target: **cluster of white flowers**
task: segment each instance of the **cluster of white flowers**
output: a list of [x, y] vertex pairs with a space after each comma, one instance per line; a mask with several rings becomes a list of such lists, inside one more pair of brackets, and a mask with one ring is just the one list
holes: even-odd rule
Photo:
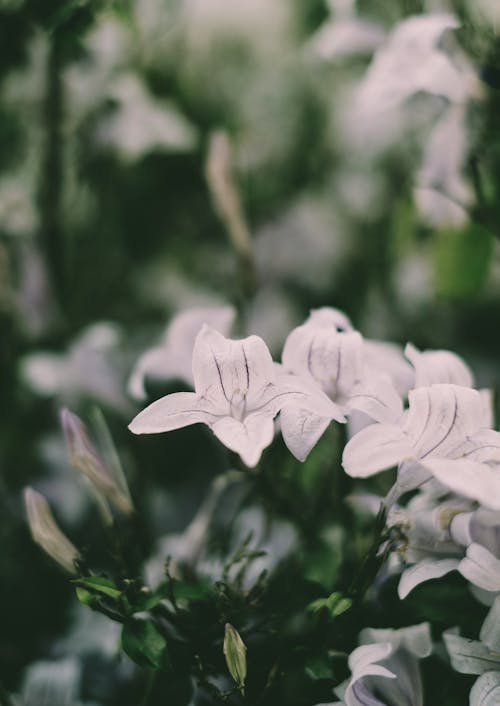
[[[185, 379], [196, 391], [169, 394], [150, 405], [130, 423], [133, 433], [153, 433], [172, 430], [199, 422], [207, 424], [222, 443], [239, 454], [246, 465], [254, 467], [279, 428], [289, 450], [303, 462], [331, 422], [346, 423], [349, 439], [343, 451], [342, 465], [349, 476], [363, 479], [396, 466], [398, 477], [385, 499], [363, 495], [363, 502], [374, 508], [386, 504], [389, 526], [396, 527], [405, 540], [389, 562], [389, 571], [402, 571], [399, 587], [401, 600], [421, 582], [458, 570], [468, 582], [479, 601], [494, 606], [481, 631], [481, 642], [466, 641], [451, 631], [444, 638], [454, 666], [460, 671], [482, 675], [471, 692], [471, 704], [487, 706], [489, 689], [500, 690], [500, 668], [490, 654], [497, 649], [500, 588], [500, 432], [494, 430], [491, 391], [475, 389], [473, 373], [460, 357], [449, 351], [418, 351], [411, 343], [403, 350], [392, 344], [364, 339], [342, 312], [327, 307], [312, 311], [307, 321], [290, 332], [283, 349], [281, 363], [274, 362], [264, 341], [256, 335], [232, 341], [210, 325], [218, 322], [225, 335], [234, 323], [234, 311], [228, 309], [194, 309], [180, 314], [168, 328], [161, 345], [141, 357], [132, 375], [131, 390], [144, 397], [146, 377]], [[410, 628], [411, 642], [397, 631], [370, 631], [360, 639], [363, 644], [350, 656], [352, 679], [337, 693], [347, 706], [363, 704], [422, 704], [422, 692], [416, 659], [429, 655], [431, 645], [427, 625]], [[408, 667], [412, 676], [406, 687], [401, 665]], [[463, 642], [468, 646], [469, 661], [464, 662]], [[409, 502], [402, 502], [407, 491], [414, 491]], [[385, 694], [385, 701], [378, 700], [373, 694]], [[186, 364], [192, 357], [192, 376]], [[393, 657], [403, 649], [404, 659]]]

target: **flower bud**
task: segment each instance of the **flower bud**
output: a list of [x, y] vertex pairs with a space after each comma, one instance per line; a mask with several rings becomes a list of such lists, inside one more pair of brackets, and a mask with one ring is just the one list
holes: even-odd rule
[[30, 531], [34, 541], [53, 559], [66, 571], [71, 574], [76, 575], [75, 562], [80, 556], [78, 551], [58, 527], [47, 502], [43, 495], [28, 486], [24, 491], [24, 499]]
[[129, 496], [119, 487], [105, 463], [90, 440], [85, 426], [79, 417], [65, 408], [61, 411], [60, 418], [67, 445], [69, 461], [73, 466], [81, 471], [89, 480], [96, 490], [123, 512], [130, 515], [134, 510]]
[[246, 652], [246, 647], [237, 630], [230, 624], [226, 622], [225, 629], [225, 635], [223, 649], [228, 669], [233, 679], [243, 695], [247, 671]]

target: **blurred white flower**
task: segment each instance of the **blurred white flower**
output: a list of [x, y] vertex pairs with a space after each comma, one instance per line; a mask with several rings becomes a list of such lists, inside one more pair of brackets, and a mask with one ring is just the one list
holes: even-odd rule
[[311, 41], [313, 51], [322, 59], [333, 61], [354, 55], [363, 54], [371, 54], [383, 41], [385, 34], [382, 28], [374, 23], [358, 17], [355, 10], [355, 0], [326, 0], [332, 15], [321, 27], [313, 37]]
[[[453, 104], [464, 104], [470, 97], [479, 95], [479, 82], [472, 68], [463, 56], [453, 58], [441, 44], [444, 33], [459, 28], [459, 22], [453, 15], [444, 13], [416, 15], [400, 22], [392, 31], [385, 42], [376, 52], [373, 60], [357, 90], [352, 103], [347, 109], [345, 126], [353, 141], [361, 140], [366, 148], [367, 143], [378, 149], [383, 149], [399, 138], [403, 126], [401, 108], [409, 98], [419, 93], [440, 97]], [[413, 122], [406, 117], [404, 124], [405, 129]], [[414, 110], [412, 119], [417, 116]]]
[[102, 120], [96, 131], [96, 138], [99, 144], [113, 147], [125, 159], [133, 161], [152, 151], [170, 151], [178, 152], [189, 151], [195, 147], [197, 138], [195, 129], [173, 104], [166, 100], [157, 98], [150, 94], [138, 76], [132, 74], [128, 74], [115, 81], [109, 97], [116, 101], [117, 105], [112, 114]]
[[348, 250], [343, 226], [331, 205], [331, 194], [328, 194], [328, 201], [321, 197], [301, 197], [286, 211], [275, 220], [267, 223], [257, 231], [254, 240], [254, 249], [257, 266], [260, 277], [271, 284], [285, 280], [295, 283], [299, 282], [312, 290], [321, 290], [328, 286], [342, 262]]
[[192, 357], [195, 340], [204, 323], [214, 328], [225, 336], [229, 333], [234, 321], [236, 314], [235, 310], [229, 306], [223, 307], [193, 307], [179, 312], [168, 325], [164, 333], [160, 344], [148, 350], [140, 356], [133, 369], [129, 380], [128, 387], [130, 394], [137, 399], [142, 399], [146, 398], [145, 381], [148, 377], [163, 381], [174, 379], [183, 380], [193, 387]]
[[73, 342], [66, 353], [59, 354], [46, 352], [34, 353], [25, 356], [21, 361], [20, 372], [23, 379], [35, 392], [43, 396], [56, 397], [63, 403], [73, 406], [83, 397], [89, 397], [121, 412], [128, 412], [130, 405], [123, 392], [121, 379], [120, 348], [122, 340], [120, 328], [110, 322], [99, 322], [85, 329]]
[[193, 374], [195, 385], [195, 393], [182, 392], [168, 395], [153, 403], [139, 414], [128, 427], [135, 433], [156, 433], [176, 429], [199, 422], [207, 424], [222, 443], [239, 454], [246, 465], [253, 467], [259, 460], [263, 450], [272, 442], [274, 431], [273, 419], [284, 406], [300, 401], [301, 405], [311, 409], [316, 408], [331, 419], [340, 416], [337, 408], [323, 395], [296, 376], [280, 375], [263, 340], [255, 336], [236, 341], [229, 340], [204, 324], [196, 339], [193, 352]]
[[462, 175], [468, 148], [465, 109], [463, 104], [450, 106], [434, 127], [425, 145], [421, 168], [417, 174], [414, 194], [417, 206], [424, 221], [435, 227], [455, 226], [460, 228], [468, 219], [468, 208], [471, 204], [473, 194], [470, 186]]
[[52, 706], [85, 706], [79, 699], [82, 676], [82, 663], [73, 657], [63, 659], [51, 661], [39, 661], [30, 666], [25, 673], [20, 697], [21, 699], [20, 706], [38, 706], [45, 704]]

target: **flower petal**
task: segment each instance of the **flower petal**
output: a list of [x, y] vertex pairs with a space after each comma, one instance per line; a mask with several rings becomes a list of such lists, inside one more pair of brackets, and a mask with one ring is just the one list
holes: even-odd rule
[[349, 410], [358, 410], [365, 413], [376, 422], [395, 423], [400, 418], [403, 412], [403, 405], [402, 400], [392, 383], [389, 376], [383, 373], [379, 373], [377, 377], [357, 384], [349, 394], [348, 403]]
[[500, 510], [500, 467], [491, 467], [485, 464], [463, 459], [435, 459], [431, 458], [425, 460], [424, 465], [438, 481], [458, 494], [471, 498], [494, 510]]
[[398, 594], [401, 600], [406, 598], [411, 591], [418, 585], [428, 580], [439, 578], [452, 571], [458, 568], [460, 562], [456, 559], [442, 559], [438, 560], [428, 559], [420, 562], [403, 571], [400, 580], [398, 587]]
[[326, 326], [311, 322], [307, 322], [292, 331], [285, 342], [282, 357], [284, 367], [291, 372], [308, 375], [318, 382], [321, 386], [332, 398], [347, 395], [357, 381], [361, 380], [362, 368], [362, 362], [363, 340], [360, 334], [354, 331], [339, 333], [335, 326]]
[[491, 654], [489, 649], [479, 641], [467, 639], [451, 631], [443, 632], [443, 637], [453, 668], [457, 671], [464, 674], [482, 674], [488, 671], [493, 670], [500, 666], [499, 657]]
[[195, 393], [182, 392], [168, 395], [154, 402], [137, 415], [129, 425], [129, 430], [136, 434], [149, 433], [158, 433], [177, 429], [201, 422], [211, 426], [219, 419], [219, 415], [213, 412], [205, 400], [201, 400]]
[[222, 410], [229, 412], [232, 405], [244, 406], [250, 411], [261, 404], [261, 396], [276, 379], [276, 371], [269, 351], [263, 340], [256, 336], [234, 341], [226, 338], [205, 324], [196, 338], [193, 354], [193, 374], [196, 392]]
[[325, 418], [321, 417], [297, 406], [288, 406], [281, 410], [280, 419], [282, 436], [287, 447], [294, 456], [300, 461], [304, 461], [310, 452], [331, 422], [331, 417]]
[[474, 543], [467, 547], [466, 556], [460, 563], [458, 567], [459, 572], [468, 580], [475, 585], [487, 591], [493, 592], [500, 591], [500, 561], [490, 552], [482, 546]]
[[[145, 379], [149, 377], [162, 380], [177, 377], [181, 379], [186, 379], [185, 375], [180, 373], [176, 366], [170, 363], [168, 351], [162, 347], [155, 347], [142, 354], [137, 361], [132, 371], [128, 384], [128, 390], [130, 395], [135, 399], [140, 400], [146, 398]], [[191, 376], [190, 365], [188, 369], [188, 382]]]
[[374, 696], [363, 680], [367, 677], [380, 677], [393, 679], [397, 676], [385, 667], [375, 663], [388, 657], [391, 653], [393, 649], [391, 643], [378, 643], [376, 644], [362, 645], [354, 650], [349, 657], [349, 667], [352, 673], [352, 677], [348, 684], [344, 695], [344, 699], [346, 706], [385, 706], [382, 702]]
[[500, 671], [489, 671], [482, 674], [476, 681], [471, 690], [469, 697], [469, 702], [470, 706], [497, 706], [500, 702]]
[[367, 477], [396, 465], [407, 458], [411, 457], [413, 453], [407, 437], [398, 426], [378, 423], [369, 426], [354, 436], [345, 447], [342, 460], [343, 467], [348, 475], [355, 477]]
[[423, 387], [412, 390], [409, 394], [409, 408], [403, 427], [410, 437], [416, 453], [421, 459], [431, 455], [444, 457], [464, 441], [466, 437], [471, 435], [480, 430], [483, 413], [483, 404], [480, 394], [475, 390], [455, 385], [437, 384], [429, 387]]
[[500, 653], [500, 596], [497, 596], [481, 627], [480, 635], [480, 639], [489, 649]]
[[458, 458], [465, 457], [471, 460], [482, 462], [500, 462], [500, 432], [486, 428], [480, 430], [468, 438], [465, 443], [460, 446], [453, 453], [453, 458]]
[[393, 649], [392, 645], [388, 642], [384, 643], [374, 643], [363, 645], [357, 648], [350, 654], [348, 662], [352, 675], [360, 675], [365, 674], [369, 666], [386, 658], [390, 655]]
[[361, 631], [359, 639], [363, 644], [380, 643], [391, 643], [395, 652], [398, 648], [402, 647], [414, 656], [421, 659], [430, 655], [432, 651], [432, 641], [429, 623], [426, 622], [398, 629], [382, 629], [366, 628]]
[[474, 381], [472, 373], [463, 360], [457, 355], [451, 352], [443, 350], [421, 352], [414, 346], [408, 342], [404, 352], [407, 359], [411, 361], [415, 369], [415, 388], [429, 386], [433, 384], [444, 383], [453, 384], [470, 388], [474, 387]]
[[231, 417], [225, 417], [214, 424], [211, 429], [217, 437], [226, 447], [239, 454], [244, 463], [249, 467], [254, 467], [260, 459], [263, 450], [272, 443], [274, 435], [274, 426], [272, 417], [261, 414], [253, 414], [248, 416], [241, 422]]

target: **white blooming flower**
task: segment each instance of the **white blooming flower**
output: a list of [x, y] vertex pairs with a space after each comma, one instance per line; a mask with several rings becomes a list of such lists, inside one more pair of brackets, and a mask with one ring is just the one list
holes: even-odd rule
[[319, 385], [330, 398], [348, 410], [356, 409], [364, 412], [374, 419], [381, 421], [392, 421], [399, 418], [403, 410], [401, 400], [388, 375], [381, 367], [375, 368], [366, 364], [364, 342], [360, 333], [354, 330], [348, 318], [340, 311], [325, 307], [311, 312], [310, 316], [306, 322], [292, 331], [288, 337], [284, 347], [282, 358], [285, 369], [297, 374], [306, 376]]
[[195, 386], [195, 393], [184, 392], [168, 395], [150, 405], [133, 420], [129, 427], [135, 433], [156, 433], [176, 429], [199, 422], [207, 424], [222, 443], [240, 455], [245, 464], [251, 467], [256, 465], [263, 451], [272, 441], [274, 434], [273, 419], [284, 406], [299, 403], [303, 409], [316, 409], [325, 416], [332, 418], [343, 418], [336, 406], [311, 385], [295, 376], [280, 375], [263, 340], [255, 336], [236, 341], [227, 339], [218, 332], [205, 325], [197, 336], [193, 352], [193, 374]]
[[85, 329], [73, 342], [65, 353], [40, 352], [27, 355], [21, 360], [21, 375], [28, 385], [38, 394], [49, 397], [58, 397], [62, 402], [71, 406], [83, 397], [89, 397], [122, 412], [129, 412], [130, 404], [123, 393], [119, 367], [120, 357], [121, 332], [118, 326], [108, 322], [99, 322]]
[[347, 473], [354, 477], [367, 477], [387, 468], [400, 464], [398, 479], [401, 489], [408, 490], [416, 487], [433, 476], [442, 483], [461, 495], [473, 498], [494, 509], [500, 508], [500, 475], [485, 462], [500, 462], [500, 433], [484, 426], [484, 403], [480, 392], [465, 387], [448, 384], [439, 384], [415, 389], [409, 393], [409, 408], [397, 424], [374, 424], [363, 430], [350, 440], [344, 449], [343, 464]]
[[418, 660], [430, 655], [432, 648], [429, 625], [424, 623], [397, 630], [387, 629], [380, 630], [369, 628], [362, 631], [360, 635], [361, 646], [354, 650], [349, 657], [349, 667], [351, 671], [351, 679], [336, 690], [337, 695], [343, 700], [337, 706], [423, 706], [423, 691]]
[[132, 371], [128, 386], [130, 394], [137, 399], [142, 399], [146, 398], [145, 381], [148, 377], [163, 381], [173, 379], [183, 380], [193, 386], [192, 361], [192, 354], [196, 337], [204, 323], [227, 335], [232, 327], [236, 313], [233, 307], [224, 307], [193, 307], [180, 312], [173, 318], [165, 331], [160, 344], [148, 350], [140, 356]]

